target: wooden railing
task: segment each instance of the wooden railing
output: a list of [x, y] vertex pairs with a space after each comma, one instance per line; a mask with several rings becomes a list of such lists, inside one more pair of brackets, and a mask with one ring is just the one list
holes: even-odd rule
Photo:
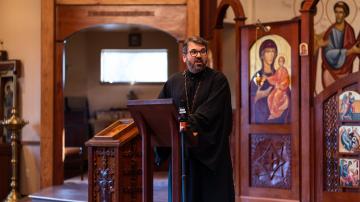
[[101, 131], [86, 143], [88, 150], [89, 166], [88, 164], [89, 180], [89, 186], [88, 193], [90, 202], [107, 201], [116, 201], [136, 202], [141, 201], [142, 185], [142, 165], [141, 138], [133, 120], [129, 119], [125, 120], [118, 120], [108, 127]]

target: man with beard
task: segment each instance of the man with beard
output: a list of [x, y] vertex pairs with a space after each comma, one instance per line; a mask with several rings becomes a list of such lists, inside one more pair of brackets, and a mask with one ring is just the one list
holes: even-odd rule
[[356, 56], [356, 54], [360, 54], [360, 49], [358, 46], [358, 42], [356, 42], [354, 31], [351, 25], [347, 23], [345, 19], [350, 13], [349, 7], [346, 3], [342, 1], [338, 1], [333, 8], [335, 15], [336, 22], [328, 28], [324, 35], [324, 38], [319, 42], [319, 46], [323, 48], [322, 51], [322, 81], [324, 88], [328, 86], [336, 80], [343, 77], [352, 72], [353, 62]]
[[[226, 77], [221, 73], [208, 67], [207, 65], [208, 59], [208, 42], [200, 37], [191, 37], [184, 42], [183, 49], [183, 62], [186, 63], [187, 68], [184, 72], [173, 75], [165, 84], [158, 98], [173, 98], [178, 108], [181, 103], [185, 103], [188, 114], [188, 135], [196, 135], [198, 138], [198, 146], [187, 148], [186, 155], [186, 171], [187, 177], [186, 182], [186, 202], [234, 202], [234, 195], [233, 174], [229, 146], [229, 137], [232, 127], [232, 114], [230, 88]], [[156, 148], [156, 163], [159, 163], [169, 156], [169, 150], [165, 148]], [[169, 191], [169, 201], [171, 201], [171, 188]]]

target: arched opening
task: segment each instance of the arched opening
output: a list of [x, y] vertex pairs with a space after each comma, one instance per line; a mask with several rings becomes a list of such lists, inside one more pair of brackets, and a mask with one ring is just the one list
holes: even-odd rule
[[223, 24], [222, 35], [221, 34], [222, 48], [221, 57], [222, 65], [222, 71], [228, 79], [230, 86], [232, 98], [232, 106], [234, 110], [236, 107], [236, 76], [238, 75], [233, 74], [234, 70], [237, 68], [236, 63], [236, 27], [234, 19], [234, 14], [232, 9], [230, 8], [231, 9], [227, 9], [225, 17]]
[[[53, 1], [46, 1], [42, 0], [42, 63], [41, 73], [42, 77], [41, 86], [41, 153], [41, 187], [45, 187], [63, 183], [63, 173], [57, 170], [63, 170], [62, 153], [62, 138], [64, 122], [64, 103], [63, 80], [63, 53], [65, 45], [64, 41], [73, 34], [77, 32], [93, 26], [109, 24], [138, 24], [150, 26], [167, 33], [177, 40], [180, 44], [177, 49], [181, 48], [181, 43], [187, 36], [194, 35], [198, 35], [199, 31], [198, 21], [199, 17], [199, 12], [194, 8], [198, 8], [199, 2], [191, 0], [187, 1], [183, 0], [166, 4], [156, 1], [141, 1], [137, 4], [132, 4], [124, 3], [123, 5], [115, 4], [104, 4], [92, 3], [88, 5], [78, 5], [73, 2], [63, 2], [57, 3]], [[188, 21], [188, 18], [195, 20]], [[179, 69], [183, 68], [180, 64]]]
[[[84, 143], [98, 132], [120, 118], [131, 118], [126, 106], [128, 99], [155, 99], [162, 88], [163, 83], [169, 76], [178, 71], [178, 44], [176, 39], [167, 33], [149, 26], [134, 24], [105, 24], [84, 29], [75, 33], [65, 39], [63, 67], [63, 76], [64, 130], [64, 143], [63, 154], [70, 148], [83, 148], [83, 159], [78, 155], [70, 155], [64, 159], [64, 179], [78, 175], [82, 168], [86, 168], [85, 164], [87, 155]], [[140, 68], [136, 75], [130, 75], [130, 70]], [[165, 61], [166, 69], [157, 70], [156, 66], [161, 66]], [[120, 79], [111, 81], [105, 79], [108, 72], [112, 79]], [[129, 81], [129, 76], [136, 76], [133, 80]], [[166, 75], [166, 78], [159, 78], [158, 75]], [[145, 77], [138, 76], [145, 73]], [[154, 80], [147, 80], [150, 76]], [[121, 58], [120, 62], [115, 58]], [[114, 74], [120, 76], [115, 78]], [[155, 62], [159, 65], [154, 66]]]

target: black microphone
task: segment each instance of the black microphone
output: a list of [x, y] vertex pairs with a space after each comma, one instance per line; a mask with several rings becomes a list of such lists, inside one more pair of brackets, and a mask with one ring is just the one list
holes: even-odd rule
[[181, 100], [179, 106], [179, 118], [178, 118], [180, 126], [179, 128], [180, 132], [182, 132], [186, 131], [188, 123], [188, 115], [186, 109], [186, 105], [184, 100]]

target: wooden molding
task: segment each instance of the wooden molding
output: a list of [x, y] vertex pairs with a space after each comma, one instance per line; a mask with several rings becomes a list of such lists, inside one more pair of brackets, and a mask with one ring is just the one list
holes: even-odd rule
[[54, 169], [53, 158], [53, 151], [54, 145], [53, 141], [54, 123], [53, 119], [54, 113], [54, 67], [54, 46], [55, 42], [54, 39], [55, 35], [54, 24], [55, 5], [54, 1], [42, 0], [41, 3], [41, 50], [41, 120], [41, 142], [40, 146], [41, 164], [40, 187], [42, 188], [47, 187], [53, 185], [53, 177], [52, 173]]
[[[78, 31], [91, 27], [104, 24], [133, 24], [146, 25], [164, 31], [168, 33], [178, 40], [186, 39], [186, 24], [187, 20], [186, 15], [186, 5], [161, 5], [157, 6], [151, 5], [136, 5], [114, 6], [91, 6], [86, 5], [82, 6], [57, 6], [57, 17], [56, 22], [57, 26], [56, 31], [56, 40], [61, 41]], [[192, 31], [195, 28], [191, 28]]]
[[25, 140], [24, 140], [19, 143], [23, 146], [38, 146], [42, 143], [39, 141]]
[[187, 35], [188, 37], [193, 36], [199, 36], [200, 32], [200, 5], [199, 0], [188, 0], [187, 5], [187, 26], [188, 30], [187, 31]]
[[175, 4], [186, 4], [187, 2], [187, 0], [56, 0], [56, 4], [69, 5], [120, 5], [118, 4], [125, 5], [131, 5], [144, 4], [142, 5], [150, 4], [154, 5], [161, 4], [168, 4], [166, 5]]

